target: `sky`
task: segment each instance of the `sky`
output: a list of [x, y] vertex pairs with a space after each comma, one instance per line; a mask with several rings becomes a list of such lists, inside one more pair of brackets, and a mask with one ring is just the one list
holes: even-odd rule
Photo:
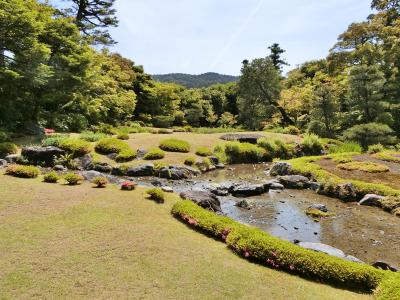
[[277, 41], [286, 52], [285, 57], [291, 66], [284, 69], [287, 71], [306, 61], [326, 57], [330, 48], [335, 44], [338, 36], [353, 22], [363, 21], [371, 13], [370, 6], [371, 0], [167, 0], [116, 0], [117, 15], [120, 22], [119, 27], [111, 30], [113, 37], [118, 43], [113, 49], [144, 67], [149, 74], [182, 73], [198, 74], [208, 72], [236, 75], [240, 73], [241, 62], [245, 59], [250, 59], [267, 56], [267, 47]]

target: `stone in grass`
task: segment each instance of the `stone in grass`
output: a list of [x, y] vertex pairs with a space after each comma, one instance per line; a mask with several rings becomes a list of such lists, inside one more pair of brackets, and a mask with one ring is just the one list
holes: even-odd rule
[[306, 249], [312, 250], [318, 252], [322, 252], [332, 256], [344, 259], [350, 261], [354, 262], [363, 263], [362, 261], [357, 258], [353, 256], [347, 255], [341, 250], [325, 244], [320, 243], [302, 242], [301, 242], [297, 244], [297, 245]]
[[28, 160], [31, 164], [39, 165], [40, 164], [52, 165], [55, 157], [59, 157], [64, 154], [65, 154], [65, 151], [59, 148], [53, 146], [43, 147], [38, 147], [34, 146], [32, 147], [26, 147], [22, 149], [21, 154], [24, 158]]
[[135, 167], [132, 167], [127, 170], [127, 175], [131, 177], [151, 176], [154, 174], [154, 164], [146, 164]]
[[375, 206], [380, 207], [381, 205], [381, 200], [382, 200], [386, 197], [374, 194], [368, 194], [363, 197], [363, 198], [359, 203], [359, 205], [370, 206]]

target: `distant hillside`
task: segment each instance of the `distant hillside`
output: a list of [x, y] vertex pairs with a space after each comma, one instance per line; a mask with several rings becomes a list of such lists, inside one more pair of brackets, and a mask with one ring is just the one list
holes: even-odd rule
[[174, 83], [185, 86], [185, 87], [190, 88], [208, 87], [209, 86], [220, 83], [227, 83], [234, 82], [238, 81], [239, 77], [238, 76], [224, 75], [216, 73], [208, 72], [210, 73], [206, 73], [199, 75], [194, 75], [179, 73], [174, 73], [162, 75], [153, 75], [153, 79], [161, 82], [169, 82]]

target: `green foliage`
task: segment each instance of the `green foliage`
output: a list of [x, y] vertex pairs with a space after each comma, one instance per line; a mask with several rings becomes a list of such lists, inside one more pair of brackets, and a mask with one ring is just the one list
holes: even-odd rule
[[379, 152], [375, 154], [371, 155], [375, 158], [385, 161], [397, 163], [400, 163], [400, 157], [399, 157], [395, 155], [400, 155], [400, 153], [398, 152], [394, 152], [386, 151], [384, 152]]
[[187, 157], [184, 162], [184, 164], [188, 166], [192, 166], [196, 163], [196, 159], [193, 157]]
[[74, 165], [73, 159], [74, 157], [72, 153], [67, 153], [65, 154], [60, 156], [54, 160], [54, 165], [60, 165], [64, 166], [68, 168], [74, 169], [75, 167], [75, 163]]
[[176, 139], [168, 139], [161, 141], [159, 146], [162, 150], [170, 152], [179, 152], [186, 153], [190, 152], [190, 144], [187, 142], [182, 140]]
[[163, 159], [165, 156], [165, 152], [159, 149], [155, 148], [156, 149], [151, 149], [145, 154], [144, 159], [147, 160], [156, 160]]
[[196, 155], [205, 157], [210, 156], [214, 153], [208, 148], [206, 147], [199, 147], [196, 151]]
[[92, 152], [92, 145], [88, 142], [81, 139], [75, 138], [67, 138], [69, 139], [62, 140], [59, 145], [60, 148], [70, 153], [75, 157], [80, 157], [91, 152]]
[[376, 123], [369, 123], [367, 124], [357, 125], [345, 131], [343, 135], [343, 139], [350, 141], [356, 141], [366, 150], [370, 144], [371, 145], [380, 143], [384, 145], [391, 144], [394, 140], [392, 136], [393, 132], [388, 125]]
[[0, 129], [0, 143], [8, 142], [10, 139], [10, 137], [8, 133]]
[[244, 130], [239, 128], [224, 127], [226, 128], [221, 127], [213, 128], [204, 127], [200, 127], [198, 128], [194, 128], [189, 132], [193, 132], [201, 134], [206, 134], [225, 133], [229, 133], [240, 132]]
[[175, 119], [175, 117], [173, 116], [154, 116], [152, 119], [153, 126], [161, 128], [170, 128], [172, 125]]
[[225, 75], [214, 73], [207, 73], [199, 75], [182, 74], [178, 74], [172, 73], [174, 74], [154, 75], [153, 74], [153, 78], [158, 81], [168, 83], [175, 83], [179, 85], [185, 86], [187, 88], [197, 88], [208, 87], [218, 83], [225, 83], [236, 82], [239, 78], [235, 76]]
[[41, 173], [39, 169], [37, 167], [33, 166], [13, 165], [11, 165], [6, 168], [5, 174], [8, 175], [15, 177], [24, 178], [36, 178]]
[[313, 134], [306, 134], [303, 139], [301, 144], [303, 152], [307, 155], [318, 155], [322, 154], [323, 148], [322, 142], [321, 141], [317, 135]]
[[128, 144], [118, 139], [114, 138], [107, 138], [99, 140], [95, 147], [95, 149], [98, 153], [103, 154], [119, 153], [124, 150], [128, 148], [129, 148]]
[[351, 162], [342, 163], [338, 165], [337, 164], [337, 168], [349, 171], [357, 170], [369, 173], [379, 173], [388, 172], [391, 170], [386, 165], [374, 163], [372, 162], [365, 162], [353, 161]]
[[255, 163], [259, 162], [266, 161], [267, 157], [266, 158], [267, 153], [264, 149], [255, 145], [248, 143], [233, 142], [229, 142], [225, 144], [224, 151], [226, 155], [227, 159], [229, 163]]
[[123, 149], [118, 153], [118, 154], [115, 159], [118, 162], [128, 162], [135, 159], [137, 156], [137, 152], [128, 147]]
[[43, 177], [43, 181], [47, 183], [56, 183], [58, 182], [60, 178], [58, 174], [56, 173], [58, 172], [52, 171], [48, 173], [46, 173]]
[[165, 195], [163, 191], [159, 188], [155, 188], [151, 189], [146, 191], [146, 192], [149, 196], [149, 198], [157, 202], [158, 203], [164, 203], [165, 201]]
[[329, 148], [329, 153], [361, 153], [362, 151], [362, 147], [357, 142], [353, 142], [349, 141]]
[[385, 147], [381, 144], [377, 144], [373, 145], [370, 145], [368, 148], [368, 153], [371, 154], [379, 153], [384, 151], [385, 149]]
[[79, 137], [81, 139], [88, 142], [96, 142], [100, 140], [108, 137], [108, 134], [103, 133], [99, 132], [85, 131], [81, 133]]
[[2, 142], [4, 143], [0, 143], [0, 158], [10, 154], [15, 154], [18, 152], [18, 148], [17, 145], [14, 144], [9, 142]]
[[96, 187], [100, 188], [104, 188], [108, 183], [108, 179], [104, 177], [97, 177], [92, 180], [92, 182], [95, 186], [96, 184]]
[[70, 173], [63, 176], [64, 180], [70, 185], [77, 185], [81, 183], [84, 179], [81, 175], [73, 173]]
[[129, 140], [129, 134], [125, 132], [119, 132], [117, 135], [117, 139], [122, 140]]
[[46, 136], [41, 142], [42, 146], [52, 146], [59, 147], [61, 143], [65, 140], [69, 138], [69, 135], [63, 134], [52, 134], [54, 135]]
[[198, 206], [190, 201], [179, 201], [172, 207], [172, 214], [186, 222], [195, 228], [227, 243], [230, 249], [242, 256], [285, 271], [309, 277], [329, 283], [356, 289], [370, 291], [377, 287], [380, 281], [386, 273], [366, 264], [362, 264], [351, 262], [325, 254], [302, 248], [287, 241], [271, 236], [267, 233], [258, 229], [243, 225], [223, 216], [219, 216]]
[[258, 146], [262, 148], [266, 151], [266, 157], [270, 160], [274, 159], [272, 158], [288, 159], [292, 158], [296, 155], [295, 150], [295, 146], [292, 144], [285, 143], [282, 139], [276, 138], [262, 138], [258, 140]]
[[374, 297], [375, 296], [377, 300], [393, 300], [400, 299], [400, 275], [397, 273], [388, 273], [383, 279], [375, 291]]

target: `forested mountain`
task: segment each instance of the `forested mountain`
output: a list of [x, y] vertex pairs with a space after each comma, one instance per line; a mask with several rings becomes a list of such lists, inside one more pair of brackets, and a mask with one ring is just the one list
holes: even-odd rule
[[240, 79], [238, 76], [225, 75], [211, 72], [198, 75], [194, 75], [181, 73], [173, 73], [161, 75], [154, 75], [152, 76], [156, 81], [170, 83], [175, 83], [183, 86], [189, 88], [195, 88], [208, 87], [215, 84], [223, 84], [227, 83], [236, 82]]

